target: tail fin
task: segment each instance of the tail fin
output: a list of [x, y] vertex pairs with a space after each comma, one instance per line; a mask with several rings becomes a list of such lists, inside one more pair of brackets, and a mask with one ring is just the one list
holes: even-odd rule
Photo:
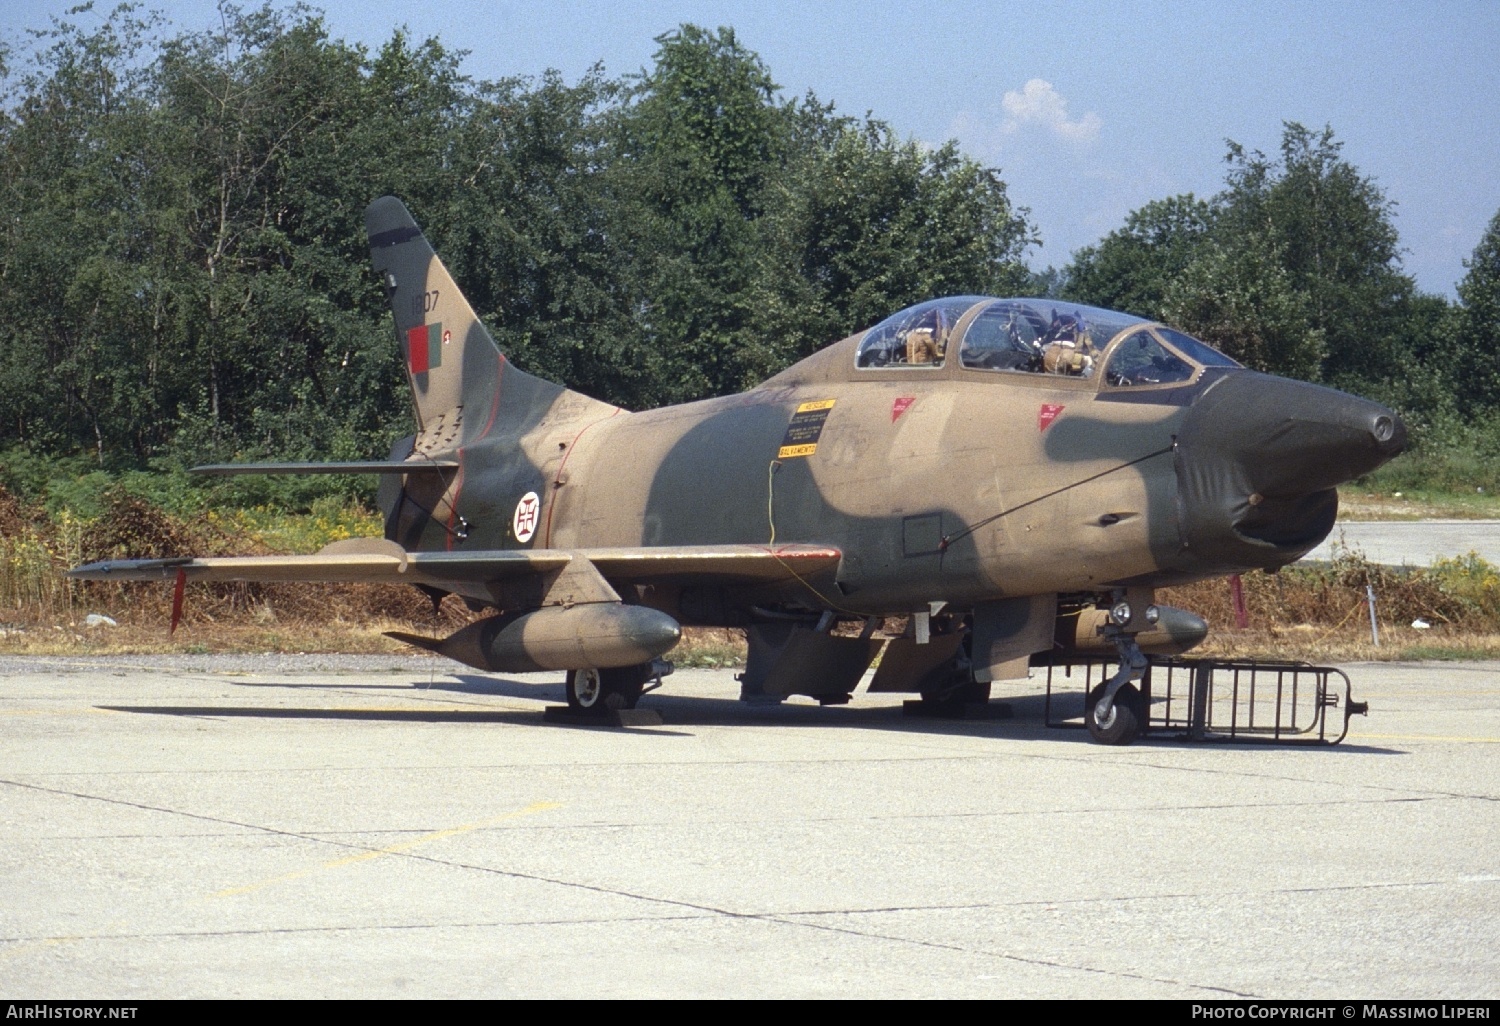
[[412, 389], [418, 428], [413, 450], [429, 456], [459, 448], [491, 431], [519, 434], [542, 418], [561, 398], [567, 397], [572, 405], [609, 407], [520, 371], [508, 363], [401, 201], [388, 195], [373, 202], [364, 213], [374, 267], [381, 274], [391, 304], [399, 345]]
[[466, 406], [473, 410], [477, 396], [465, 396], [465, 381], [475, 393], [482, 383], [487, 394], [499, 387], [503, 357], [401, 201], [389, 196], [377, 200], [366, 209], [365, 217], [374, 268], [381, 274], [393, 314], [400, 348], [413, 391], [419, 438], [438, 432], [447, 434]]

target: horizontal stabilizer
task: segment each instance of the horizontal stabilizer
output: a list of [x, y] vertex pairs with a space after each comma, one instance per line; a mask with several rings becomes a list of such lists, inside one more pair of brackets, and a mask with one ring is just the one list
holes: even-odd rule
[[402, 461], [350, 461], [344, 462], [227, 464], [207, 465], [190, 468], [190, 473], [213, 476], [257, 474], [280, 474], [297, 475], [320, 474], [361, 474], [365, 473], [396, 474], [428, 473], [457, 470], [460, 465], [456, 460], [424, 460]]
[[808, 545], [765, 546], [743, 545], [579, 549], [483, 550], [468, 552], [406, 552], [394, 543], [378, 539], [349, 539], [313, 555], [112, 560], [83, 565], [68, 572], [73, 579], [136, 581], [173, 579], [179, 572], [190, 581], [288, 582], [293, 581], [427, 584], [439, 587], [456, 582], [493, 582], [559, 571], [576, 559], [593, 565], [606, 580], [626, 584], [660, 583], [707, 579], [773, 583], [827, 573], [837, 568], [842, 554], [836, 548]]

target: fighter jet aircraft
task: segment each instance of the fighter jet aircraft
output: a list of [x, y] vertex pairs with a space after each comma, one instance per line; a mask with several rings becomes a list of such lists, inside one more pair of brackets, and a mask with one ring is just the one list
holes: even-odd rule
[[[487, 672], [566, 671], [569, 705], [586, 710], [632, 708], [687, 624], [745, 628], [750, 646], [742, 697], [774, 702], [794, 693], [844, 703], [884, 645], [871, 691], [914, 691], [931, 703], [987, 696], [990, 682], [1024, 676], [1031, 660], [1092, 651], [1116, 653], [1121, 669], [1091, 695], [1086, 721], [1096, 741], [1128, 744], [1148, 714], [1135, 684], [1150, 653], [1180, 653], [1203, 639], [1208, 626], [1194, 614], [1155, 603], [1157, 587], [1294, 562], [1324, 539], [1336, 519], [1337, 486], [1384, 463], [1405, 447], [1405, 425], [1386, 407], [1326, 388], [1251, 371], [1202, 342], [1158, 322], [1052, 300], [958, 296], [921, 303], [828, 347], [742, 394], [632, 413], [527, 374], [501, 354], [401, 201], [386, 196], [365, 212], [373, 261], [388, 294], [415, 406], [416, 434], [399, 441], [385, 462], [200, 467], [204, 473], [380, 473], [385, 538], [339, 541], [316, 555], [107, 561], [75, 569], [81, 579], [196, 581], [358, 581], [409, 584], [494, 612], [446, 638], [398, 637]], [[887, 640], [877, 633], [888, 617], [904, 618], [904, 634]]]

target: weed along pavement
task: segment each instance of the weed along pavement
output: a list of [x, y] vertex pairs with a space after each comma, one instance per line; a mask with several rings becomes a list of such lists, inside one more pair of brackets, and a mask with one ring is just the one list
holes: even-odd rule
[[485, 677], [437, 660], [402, 657], [218, 656], [0, 659], [0, 991], [17, 998], [192, 996], [1044, 996], [1497, 998], [1500, 990], [1500, 663], [1350, 666], [1356, 696], [1372, 706], [1336, 748], [1142, 742], [1122, 749], [1090, 745], [1085, 731], [1045, 727], [1040, 677], [1005, 689], [1014, 718], [950, 721], [904, 718], [898, 697], [859, 694], [847, 707], [741, 705], [732, 671], [681, 671], [641, 705], [661, 712], [660, 726], [584, 727], [544, 721], [543, 707], [562, 698], [560, 675]]

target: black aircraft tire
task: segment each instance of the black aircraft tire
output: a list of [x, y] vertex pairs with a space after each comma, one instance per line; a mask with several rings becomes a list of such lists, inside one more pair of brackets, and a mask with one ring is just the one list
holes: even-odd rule
[[933, 669], [918, 682], [917, 687], [923, 707], [943, 715], [962, 715], [965, 705], [987, 703], [991, 696], [991, 684], [974, 680], [970, 652], [973, 632], [965, 629], [962, 643], [951, 659]]
[[641, 696], [650, 668], [648, 664], [634, 666], [599, 669], [571, 670], [567, 675], [566, 694], [569, 707], [579, 712], [596, 712], [633, 709]]
[[920, 699], [924, 705], [934, 709], [961, 713], [966, 705], [978, 703], [983, 704], [990, 700], [991, 684], [969, 680], [963, 683], [940, 690], [928, 690], [920, 692]]
[[1116, 692], [1107, 723], [1100, 724], [1095, 715], [1095, 709], [1104, 692], [1105, 684], [1100, 684], [1089, 693], [1085, 711], [1085, 721], [1092, 739], [1098, 743], [1108, 745], [1129, 745], [1140, 735], [1145, 713], [1143, 700], [1139, 691], [1132, 684], [1125, 684]]

